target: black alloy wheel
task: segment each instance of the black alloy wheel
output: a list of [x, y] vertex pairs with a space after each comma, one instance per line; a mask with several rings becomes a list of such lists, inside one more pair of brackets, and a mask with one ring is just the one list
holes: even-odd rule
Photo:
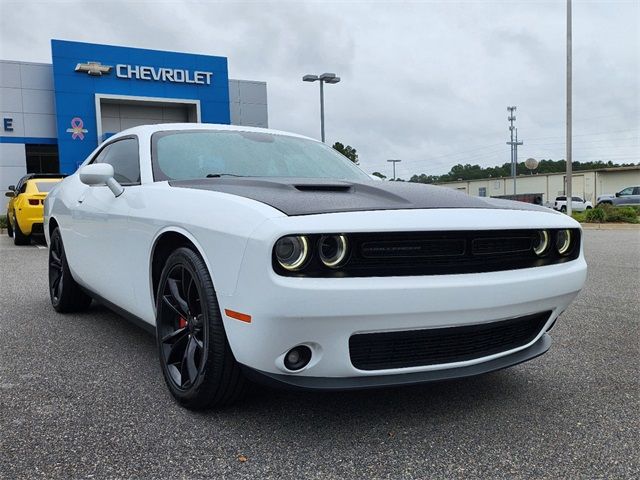
[[205, 263], [199, 255], [189, 248], [182, 247], [174, 251], [167, 260], [162, 272], [157, 292], [156, 305], [156, 318], [157, 340], [162, 371], [169, 390], [177, 401], [187, 408], [196, 410], [228, 405], [236, 401], [244, 393], [246, 383], [228, 343], [214, 288]]
[[88, 308], [92, 300], [75, 281], [72, 276], [68, 265], [60, 231], [58, 228], [55, 228], [50, 237], [48, 271], [50, 300], [54, 309], [60, 313], [75, 312], [85, 310]]
[[54, 305], [60, 302], [60, 298], [62, 293], [62, 289], [64, 284], [63, 277], [63, 267], [62, 263], [63, 249], [60, 235], [55, 235], [51, 240], [51, 244], [49, 250], [49, 287], [51, 300]]
[[6, 214], [7, 228], [7, 234], [9, 237], [13, 237], [13, 229], [10, 218], [10, 217], [8, 210]]
[[14, 221], [13, 232], [14, 244], [18, 246], [30, 245], [31, 241], [30, 236], [24, 234], [21, 230], [17, 220], [17, 216], [15, 210], [13, 215]]
[[184, 390], [197, 384], [198, 378], [202, 373], [206, 359], [206, 352], [204, 348], [205, 340], [208, 344], [208, 326], [204, 321], [204, 317], [199, 286], [194, 279], [194, 275], [185, 264], [176, 264], [170, 270], [163, 286], [159, 330], [162, 347], [163, 358], [171, 380], [176, 388]]

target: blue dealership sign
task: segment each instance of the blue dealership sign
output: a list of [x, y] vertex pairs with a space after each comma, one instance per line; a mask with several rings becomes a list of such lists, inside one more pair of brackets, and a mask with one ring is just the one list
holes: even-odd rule
[[222, 57], [151, 50], [56, 40], [51, 40], [52, 52], [58, 141], [61, 173], [72, 173], [101, 140], [114, 132], [101, 132], [100, 99], [104, 97], [123, 103], [158, 102], [164, 99], [179, 104], [197, 105], [200, 122], [230, 124], [228, 68], [226, 57]]

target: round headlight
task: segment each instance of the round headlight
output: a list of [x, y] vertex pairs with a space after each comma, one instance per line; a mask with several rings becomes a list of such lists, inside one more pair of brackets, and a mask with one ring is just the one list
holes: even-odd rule
[[534, 242], [533, 248], [535, 253], [539, 256], [543, 256], [547, 251], [550, 243], [549, 240], [550, 239], [549, 234], [547, 230], [541, 230], [537, 232], [537, 236]]
[[322, 236], [319, 243], [319, 255], [322, 262], [325, 266], [332, 268], [337, 268], [345, 261], [348, 251], [348, 245], [346, 235], [328, 235], [326, 236]]
[[275, 255], [278, 262], [283, 268], [292, 271], [298, 270], [304, 266], [308, 258], [309, 250], [307, 237], [303, 236], [287, 236], [278, 240], [275, 245]]
[[567, 229], [563, 230], [559, 230], [556, 235], [556, 246], [557, 250], [560, 255], [565, 255], [569, 253], [571, 246], [571, 231]]

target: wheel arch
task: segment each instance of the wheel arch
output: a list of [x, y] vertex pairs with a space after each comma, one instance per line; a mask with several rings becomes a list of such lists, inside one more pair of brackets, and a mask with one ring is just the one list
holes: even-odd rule
[[59, 225], [56, 219], [53, 216], [49, 218], [48, 223], [48, 231], [49, 237], [50, 239], [51, 235], [55, 229], [59, 227]]
[[193, 236], [187, 231], [178, 227], [168, 227], [158, 232], [152, 244], [149, 261], [149, 285], [151, 297], [155, 310], [156, 300], [156, 294], [163, 266], [166, 260], [172, 252], [178, 248], [183, 247], [189, 248], [199, 255], [204, 261], [210, 276], [215, 286], [215, 280], [210, 263], [202, 247]]

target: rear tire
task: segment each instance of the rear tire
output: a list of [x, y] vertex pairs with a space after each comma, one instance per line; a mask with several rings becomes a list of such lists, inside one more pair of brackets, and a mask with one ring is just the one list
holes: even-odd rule
[[15, 227], [13, 231], [14, 244], [19, 246], [26, 245], [30, 245], [30, 235], [25, 235], [21, 230], [17, 220], [17, 216], [14, 210], [14, 215]]
[[593, 208], [591, 206], [587, 206], [586, 209], [586, 210], [590, 210]]
[[567, 207], [565, 206], [561, 206], [560, 211], [560, 212], [565, 213], [566, 213], [567, 209]]
[[246, 391], [247, 382], [229, 346], [213, 284], [205, 263], [192, 249], [182, 247], [174, 251], [168, 258], [162, 271], [157, 292], [157, 310], [156, 319], [157, 341], [162, 372], [169, 390], [180, 405], [192, 410], [199, 410], [230, 405], [239, 400]]
[[67, 261], [63, 243], [59, 228], [55, 228], [51, 235], [49, 249], [49, 289], [52, 306], [57, 312], [62, 313], [76, 312], [86, 310], [90, 305], [92, 300], [90, 296], [85, 293], [72, 277]]
[[7, 223], [7, 234], [9, 237], [13, 237], [13, 228], [10, 219], [9, 213], [8, 210], [6, 215]]

